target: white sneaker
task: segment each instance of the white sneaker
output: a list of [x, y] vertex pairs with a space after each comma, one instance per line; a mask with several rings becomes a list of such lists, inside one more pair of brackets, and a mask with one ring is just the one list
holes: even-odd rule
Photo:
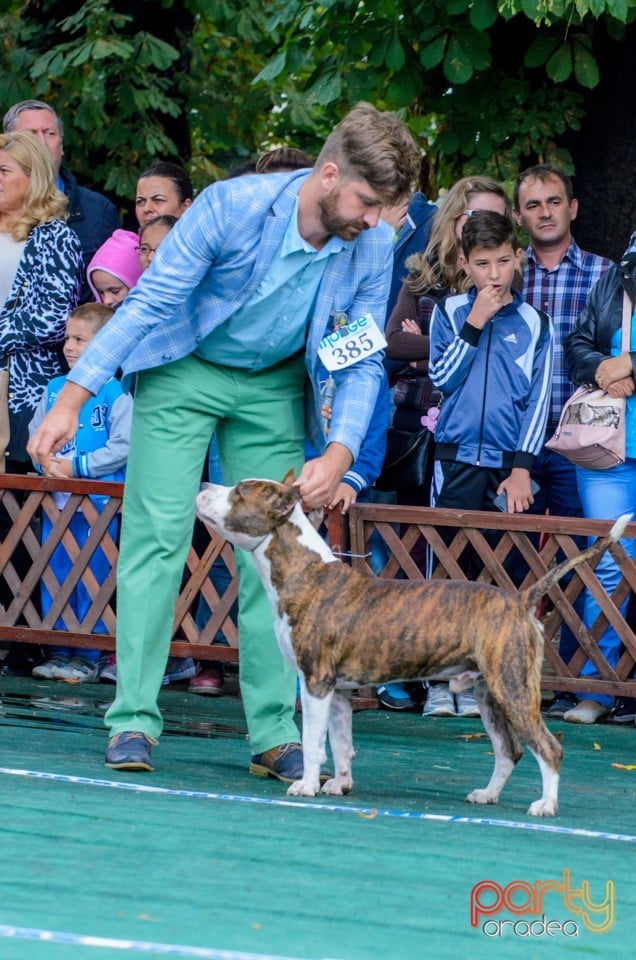
[[593, 724], [601, 717], [609, 713], [609, 708], [597, 701], [590, 699], [579, 700], [576, 706], [564, 713], [563, 720], [570, 723], [587, 724]]
[[451, 717], [456, 715], [455, 701], [453, 696], [447, 683], [439, 683], [435, 684], [429, 684], [426, 702], [423, 711], [423, 716]]
[[68, 656], [55, 655], [50, 659], [32, 669], [32, 676], [37, 679], [56, 679], [57, 670], [66, 667], [69, 661]]
[[74, 683], [91, 682], [95, 681], [97, 674], [97, 663], [93, 663], [81, 657], [75, 657], [71, 658], [64, 666], [55, 669], [53, 679], [69, 683]]
[[117, 679], [117, 672], [116, 655], [113, 653], [108, 653], [100, 658], [98, 662], [97, 679], [101, 682], [116, 683]]
[[457, 716], [467, 718], [480, 717], [480, 711], [475, 697], [470, 689], [456, 695]]

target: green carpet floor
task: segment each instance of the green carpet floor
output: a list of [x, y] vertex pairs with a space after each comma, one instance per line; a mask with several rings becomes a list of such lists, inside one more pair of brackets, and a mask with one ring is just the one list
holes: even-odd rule
[[[128, 960], [136, 954], [233, 960], [280, 957], [302, 960], [400, 960], [480, 958], [633, 958], [632, 928], [636, 909], [636, 770], [619, 769], [636, 765], [636, 729], [604, 725], [578, 727], [553, 720], [565, 748], [559, 817], [537, 821], [525, 815], [530, 802], [540, 795], [540, 775], [532, 755], [525, 755], [496, 806], [477, 807], [463, 803], [465, 794], [488, 781], [493, 753], [478, 720], [425, 720], [418, 715], [371, 711], [354, 715], [356, 785], [350, 797], [296, 801], [286, 797], [284, 785], [248, 776], [249, 747], [240, 700], [235, 696], [211, 699], [193, 696], [176, 687], [160, 694], [167, 730], [153, 754], [157, 767], [155, 774], [117, 774], [101, 764], [107, 737], [101, 720], [113, 688], [0, 679], [0, 960]], [[518, 907], [538, 881], [562, 882], [566, 870], [575, 889], [568, 907], [558, 889], [546, 892], [541, 912], [553, 933], [527, 929], [537, 917], [528, 912], [515, 916], [505, 909], [470, 926], [470, 905], [474, 886], [488, 879], [499, 885], [479, 894], [485, 907], [512, 882], [522, 882], [511, 902]], [[592, 905], [603, 901], [610, 880], [609, 931], [594, 933], [576, 912], [582, 885]]]

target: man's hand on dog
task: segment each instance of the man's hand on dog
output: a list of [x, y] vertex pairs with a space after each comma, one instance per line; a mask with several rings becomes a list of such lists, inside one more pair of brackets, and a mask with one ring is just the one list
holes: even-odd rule
[[343, 445], [335, 442], [328, 445], [323, 455], [305, 463], [295, 483], [299, 488], [303, 502], [310, 509], [322, 508], [330, 504], [336, 495], [340, 480], [352, 463], [352, 456], [349, 450]]

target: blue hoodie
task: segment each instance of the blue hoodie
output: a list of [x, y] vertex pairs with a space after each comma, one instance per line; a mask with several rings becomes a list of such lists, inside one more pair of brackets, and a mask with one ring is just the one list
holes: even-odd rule
[[[58, 456], [72, 460], [74, 478], [90, 477], [105, 481], [124, 482], [129, 445], [132, 417], [132, 396], [123, 391], [120, 382], [112, 377], [98, 393], [85, 403], [79, 414], [79, 426], [75, 437], [63, 447]], [[29, 435], [33, 435], [46, 413], [53, 405], [66, 381], [66, 375], [51, 380], [39, 403], [29, 427]]]
[[451, 296], [434, 308], [430, 329], [429, 376], [444, 397], [435, 435], [435, 459], [452, 460], [484, 467], [510, 469], [517, 467], [531, 469], [535, 458], [543, 447], [551, 393], [553, 352], [552, 325], [548, 317], [527, 304], [518, 292], [512, 291], [513, 301], [498, 311], [481, 331], [466, 322], [476, 296], [476, 288], [472, 287], [467, 293]]

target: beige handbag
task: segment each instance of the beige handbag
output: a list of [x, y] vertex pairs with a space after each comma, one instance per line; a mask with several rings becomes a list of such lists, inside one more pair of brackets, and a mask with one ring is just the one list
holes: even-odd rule
[[[599, 470], [607, 469], [625, 462], [626, 454], [625, 420], [626, 410], [626, 398], [612, 398], [605, 390], [582, 386], [578, 388], [565, 404], [554, 436], [546, 443], [546, 447], [557, 452], [576, 465]], [[629, 352], [632, 305], [625, 291], [623, 302], [622, 325], [622, 353]]]

